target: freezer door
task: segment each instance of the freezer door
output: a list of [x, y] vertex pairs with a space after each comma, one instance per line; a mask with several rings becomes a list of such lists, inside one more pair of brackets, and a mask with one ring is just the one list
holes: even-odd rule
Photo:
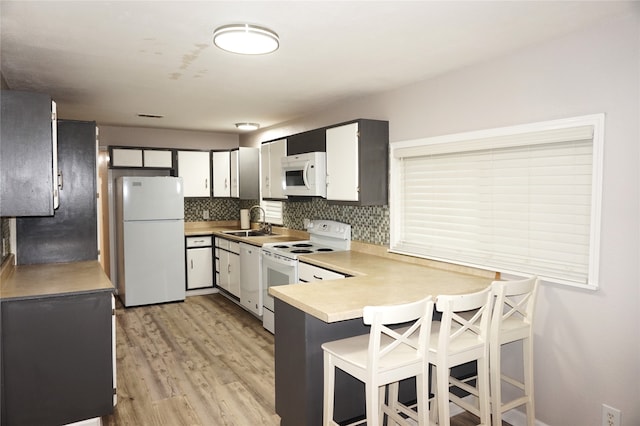
[[119, 270], [119, 295], [126, 307], [182, 300], [185, 300], [185, 270], [184, 223], [181, 219], [172, 221], [141, 221], [124, 223], [124, 241], [122, 257], [123, 261], [123, 268]]
[[184, 219], [184, 203], [182, 178], [174, 177], [128, 177], [120, 177], [118, 181], [119, 199], [122, 203], [123, 221], [142, 220]]

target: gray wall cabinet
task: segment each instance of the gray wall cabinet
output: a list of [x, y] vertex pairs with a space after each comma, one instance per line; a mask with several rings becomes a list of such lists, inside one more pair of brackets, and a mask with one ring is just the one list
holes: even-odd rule
[[2, 90], [0, 94], [1, 111], [0, 119], [0, 176], [2, 184], [0, 188], [0, 216], [51, 216], [54, 212], [53, 187], [53, 174], [54, 148], [52, 136], [52, 101], [50, 96], [37, 93]]
[[17, 264], [36, 264], [94, 260], [98, 259], [97, 238], [96, 159], [96, 122], [58, 120], [58, 146], [59, 168], [63, 176], [63, 184], [60, 190], [60, 206], [51, 217], [20, 217], [16, 219]]

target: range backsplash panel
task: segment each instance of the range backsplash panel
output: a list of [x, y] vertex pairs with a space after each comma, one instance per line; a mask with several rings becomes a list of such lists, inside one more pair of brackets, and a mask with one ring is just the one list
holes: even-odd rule
[[[389, 235], [390, 223], [388, 206], [354, 206], [329, 204], [326, 200], [319, 198], [313, 198], [309, 201], [284, 202], [283, 211], [284, 227], [299, 230], [304, 230], [304, 219], [326, 219], [349, 223], [352, 227], [352, 240], [387, 246], [389, 245]], [[239, 220], [240, 209], [248, 209], [252, 206], [258, 204], [259, 200], [240, 200], [232, 198], [185, 198], [185, 221], [203, 221], [203, 210], [209, 210], [209, 221]], [[259, 215], [259, 210], [252, 211], [251, 220], [257, 222]]]

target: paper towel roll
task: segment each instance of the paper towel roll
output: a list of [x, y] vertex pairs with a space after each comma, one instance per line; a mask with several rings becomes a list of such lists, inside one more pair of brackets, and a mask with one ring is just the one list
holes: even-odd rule
[[249, 210], [247, 209], [241, 209], [240, 212], [240, 225], [241, 229], [249, 229], [250, 227], [250, 223]]

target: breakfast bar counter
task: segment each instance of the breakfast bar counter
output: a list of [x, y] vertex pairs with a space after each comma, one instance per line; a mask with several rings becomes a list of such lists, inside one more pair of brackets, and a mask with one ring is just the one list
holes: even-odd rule
[[[370, 329], [362, 323], [363, 306], [399, 304], [417, 300], [431, 295], [472, 293], [484, 289], [495, 279], [495, 274], [484, 271], [474, 273], [448, 269], [429, 267], [409, 261], [399, 261], [389, 257], [377, 256], [353, 250], [347, 251], [299, 256], [300, 261], [351, 275], [346, 279], [270, 287], [269, 292], [275, 299], [275, 357], [276, 411], [281, 418], [281, 425], [322, 425], [323, 357], [321, 346], [324, 342], [368, 333]], [[364, 384], [339, 370], [336, 375], [336, 388], [335, 415], [338, 422], [360, 418], [364, 412]], [[409, 392], [405, 399], [413, 398]], [[401, 384], [401, 398], [404, 389]]]

